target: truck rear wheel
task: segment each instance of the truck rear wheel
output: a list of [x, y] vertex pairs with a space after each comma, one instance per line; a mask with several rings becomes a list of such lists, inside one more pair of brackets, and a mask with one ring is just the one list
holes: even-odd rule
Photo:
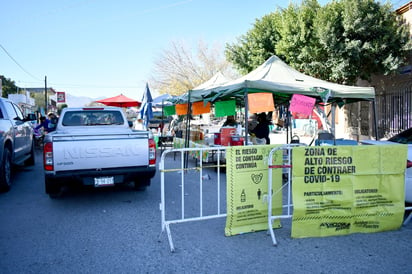
[[61, 185], [53, 182], [53, 181], [46, 179], [45, 180], [45, 190], [48, 195], [49, 193], [49, 197], [53, 199], [59, 198], [61, 197], [63, 193], [63, 189]]
[[148, 178], [144, 178], [140, 179], [135, 179], [134, 182], [134, 186], [135, 190], [141, 191], [145, 191], [148, 185], [149, 187], [150, 183], [150, 179]]
[[5, 147], [3, 153], [3, 158], [1, 162], [0, 169], [0, 190], [1, 192], [5, 192], [9, 190], [11, 185], [11, 153], [9, 148]]

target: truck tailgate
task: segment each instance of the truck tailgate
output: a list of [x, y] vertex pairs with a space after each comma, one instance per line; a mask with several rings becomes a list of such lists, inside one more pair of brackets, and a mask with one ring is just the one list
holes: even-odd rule
[[144, 135], [124, 134], [114, 134], [112, 135], [97, 135], [99, 136], [89, 135], [53, 136], [53, 145], [54, 167], [54, 171], [82, 170], [89, 169], [100, 169], [122, 167], [145, 166], [149, 165], [148, 139]]

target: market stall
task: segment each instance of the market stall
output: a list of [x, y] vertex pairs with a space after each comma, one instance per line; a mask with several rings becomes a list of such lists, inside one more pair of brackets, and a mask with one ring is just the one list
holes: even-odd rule
[[[342, 85], [329, 82], [306, 75], [292, 68], [286, 64], [276, 56], [272, 56], [265, 63], [246, 75], [235, 80], [219, 83], [215, 82], [193, 90], [181, 96], [174, 104], [186, 105], [186, 114], [192, 114], [191, 109], [192, 104], [196, 102], [202, 102], [205, 107], [208, 103], [213, 104], [215, 112], [219, 111], [226, 115], [233, 115], [236, 111], [232, 106], [229, 112], [227, 108], [222, 111], [222, 106], [226, 106], [230, 102], [234, 102], [235, 106], [244, 109], [244, 123], [245, 128], [243, 131], [245, 142], [248, 143], [248, 112], [266, 112], [273, 111], [275, 105], [284, 105], [287, 109], [293, 95], [297, 94], [315, 98], [315, 102], [316, 106], [320, 106], [330, 105], [333, 117], [336, 107], [349, 103], [361, 101], [373, 101], [375, 97], [375, 92], [373, 87], [363, 87]], [[331, 127], [332, 134], [334, 130], [334, 124]]]

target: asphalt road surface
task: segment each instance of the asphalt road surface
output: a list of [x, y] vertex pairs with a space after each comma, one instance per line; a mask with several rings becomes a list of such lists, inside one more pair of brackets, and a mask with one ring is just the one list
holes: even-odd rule
[[[291, 223], [287, 220], [282, 221], [283, 227], [275, 231], [279, 246], [273, 246], [270, 237], [265, 231], [229, 237], [224, 237], [225, 218], [171, 225], [171, 229], [176, 250], [171, 254], [166, 234], [161, 234], [160, 199], [160, 173], [152, 180], [152, 184], [145, 192], [138, 192], [129, 187], [97, 189], [93, 190], [77, 189], [69, 189], [63, 198], [55, 200], [48, 197], [44, 192], [44, 178], [42, 172], [41, 154], [37, 154], [37, 166], [18, 169], [14, 177], [14, 183], [10, 192], [0, 194], [0, 273], [183, 273], [412, 273], [412, 222], [395, 231], [367, 234], [355, 234], [337, 237], [291, 239]], [[194, 185], [198, 182], [198, 176], [188, 176]], [[205, 183], [214, 184], [213, 173], [212, 179]]]

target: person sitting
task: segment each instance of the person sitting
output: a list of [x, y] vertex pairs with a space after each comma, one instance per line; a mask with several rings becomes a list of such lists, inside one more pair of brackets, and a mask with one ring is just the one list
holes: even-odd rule
[[43, 128], [44, 131], [47, 131], [49, 123], [50, 122], [46, 117], [42, 116], [40, 118], [40, 122], [35, 128], [35, 130], [37, 130], [41, 128]]
[[48, 132], [53, 131], [49, 129], [50, 124], [50, 120], [43, 116], [41, 116], [40, 119], [40, 124], [39, 124], [33, 129], [38, 130], [42, 128], [44, 129], [42, 130], [46, 133], [50, 133]]
[[48, 115], [48, 122], [49, 120], [47, 131], [49, 133], [56, 130], [57, 122], [58, 124], [58, 119], [56, 115], [54, 113], [50, 112]]
[[256, 126], [253, 130], [250, 130], [250, 133], [254, 134], [256, 136], [258, 145], [259, 144], [270, 144], [270, 140], [269, 136], [270, 128], [269, 130], [270, 124], [270, 122], [268, 121], [265, 113], [261, 113], [257, 115], [258, 124]]
[[234, 115], [229, 115], [226, 120], [222, 126], [223, 127], [229, 126], [232, 127], [237, 127], [238, 124], [235, 119]]

